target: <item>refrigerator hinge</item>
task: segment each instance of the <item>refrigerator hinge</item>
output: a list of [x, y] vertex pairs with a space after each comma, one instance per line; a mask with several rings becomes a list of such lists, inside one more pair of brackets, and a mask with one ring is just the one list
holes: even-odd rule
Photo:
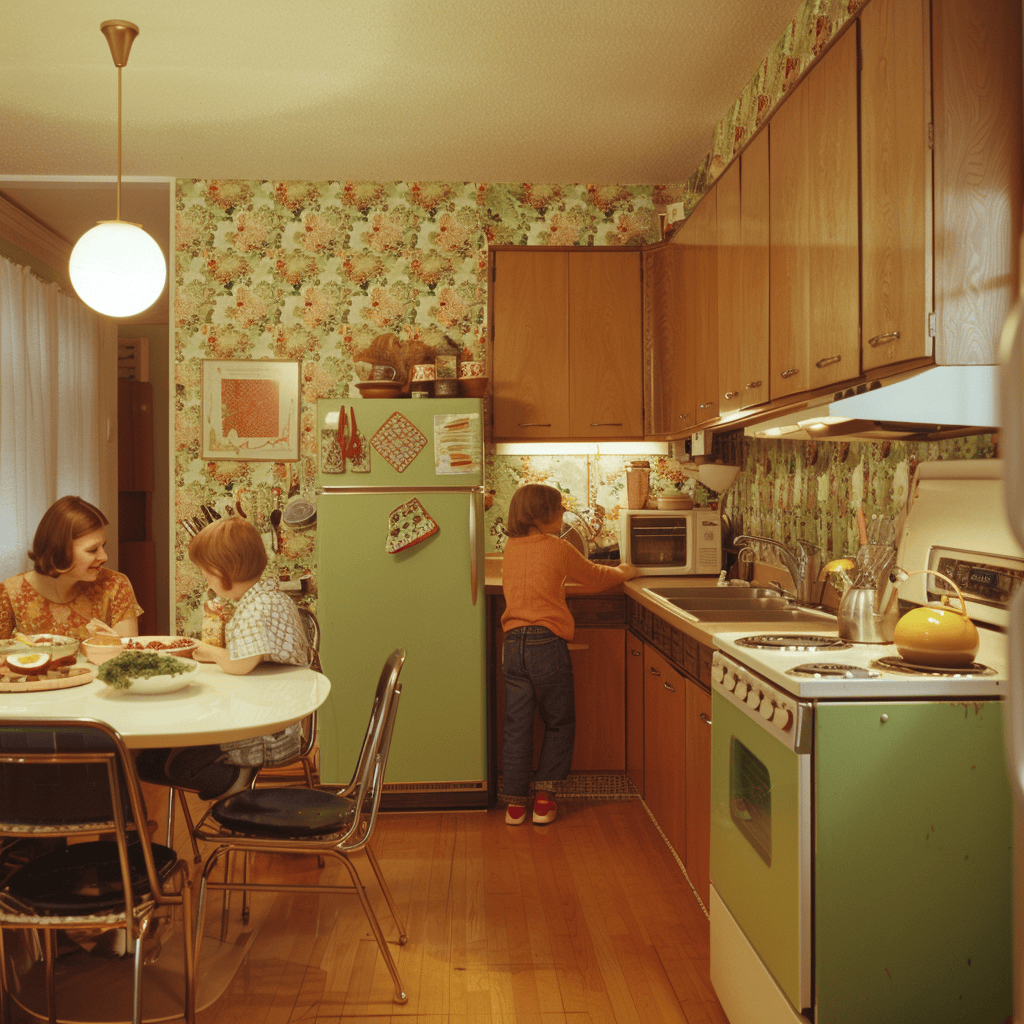
[[932, 338], [936, 337], [936, 314], [932, 311], [928, 316], [928, 336]]

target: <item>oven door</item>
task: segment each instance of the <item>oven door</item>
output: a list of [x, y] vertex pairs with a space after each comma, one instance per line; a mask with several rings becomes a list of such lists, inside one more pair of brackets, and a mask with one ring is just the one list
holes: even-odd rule
[[[713, 693], [712, 788], [710, 867], [712, 886], [757, 956], [797, 1012], [805, 1012], [811, 1019], [811, 764], [812, 708], [773, 688], [761, 678], [716, 652]], [[784, 727], [772, 723], [773, 708], [784, 702], [789, 709]]]
[[692, 512], [677, 512], [623, 511], [623, 530], [620, 547], [624, 560], [635, 566], [640, 575], [685, 575], [694, 573], [694, 518]]

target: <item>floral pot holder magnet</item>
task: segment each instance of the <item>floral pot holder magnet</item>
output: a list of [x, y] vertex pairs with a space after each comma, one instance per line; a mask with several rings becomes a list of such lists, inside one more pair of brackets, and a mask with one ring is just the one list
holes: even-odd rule
[[396, 553], [407, 549], [419, 543], [440, 530], [438, 526], [417, 498], [413, 498], [390, 512], [386, 548], [387, 553]]

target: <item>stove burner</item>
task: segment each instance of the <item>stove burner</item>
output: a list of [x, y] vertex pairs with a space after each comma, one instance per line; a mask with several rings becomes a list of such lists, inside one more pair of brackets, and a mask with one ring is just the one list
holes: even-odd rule
[[880, 678], [882, 673], [872, 669], [838, 663], [819, 662], [803, 664], [788, 670], [788, 674], [796, 676], [806, 676], [816, 678], [834, 678], [861, 679]]
[[913, 663], [899, 656], [890, 656], [880, 658], [873, 662], [871, 666], [905, 675], [920, 676], [928, 676], [948, 678], [971, 677], [988, 677], [997, 675], [997, 671], [979, 663], [972, 663], [968, 665], [948, 668], [936, 666]]
[[848, 649], [852, 645], [836, 637], [792, 634], [761, 634], [744, 637], [736, 640], [737, 645], [762, 650], [776, 650], [784, 652], [803, 651], [831, 651]]

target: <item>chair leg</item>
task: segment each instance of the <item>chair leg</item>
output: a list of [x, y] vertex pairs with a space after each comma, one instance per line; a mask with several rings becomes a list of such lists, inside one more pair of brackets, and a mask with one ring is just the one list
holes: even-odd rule
[[[188, 805], [186, 795], [184, 790], [179, 789], [172, 791], [177, 793], [193, 851], [194, 863], [199, 864], [202, 860], [196, 839], [194, 833], [194, 825]], [[174, 846], [169, 835], [168, 846]]]
[[191, 884], [188, 877], [183, 877], [181, 884], [183, 940], [185, 961], [184, 966], [185, 975], [184, 982], [184, 1019], [187, 1024], [195, 1024], [196, 1000], [197, 957], [193, 945], [194, 936], [193, 931], [191, 892]]
[[395, 992], [395, 1002], [405, 1004], [408, 998], [405, 992], [391, 953], [378, 920], [372, 908], [361, 880], [360, 876], [348, 857], [336, 851], [332, 851], [345, 865], [351, 877], [354, 889], [358, 897], [394, 984]]
[[7, 980], [6, 953], [3, 940], [3, 929], [0, 927], [0, 1024], [9, 1024], [10, 1018], [10, 1008], [9, 985]]
[[48, 1024], [57, 1024], [56, 1007], [55, 974], [54, 964], [55, 956], [55, 943], [53, 931], [47, 928], [43, 928], [43, 946], [47, 1003]]
[[399, 945], [405, 945], [408, 939], [408, 935], [390, 891], [386, 883], [375, 854], [371, 846], [367, 844], [365, 852], [390, 910], [399, 933]]
[[[148, 915], [140, 921], [138, 933], [134, 940], [133, 990], [132, 1013], [132, 1024], [141, 1024], [142, 1018], [142, 983], [143, 945], [150, 921], [150, 916]], [[125, 928], [126, 942], [131, 942], [134, 930], [129, 923]]]

